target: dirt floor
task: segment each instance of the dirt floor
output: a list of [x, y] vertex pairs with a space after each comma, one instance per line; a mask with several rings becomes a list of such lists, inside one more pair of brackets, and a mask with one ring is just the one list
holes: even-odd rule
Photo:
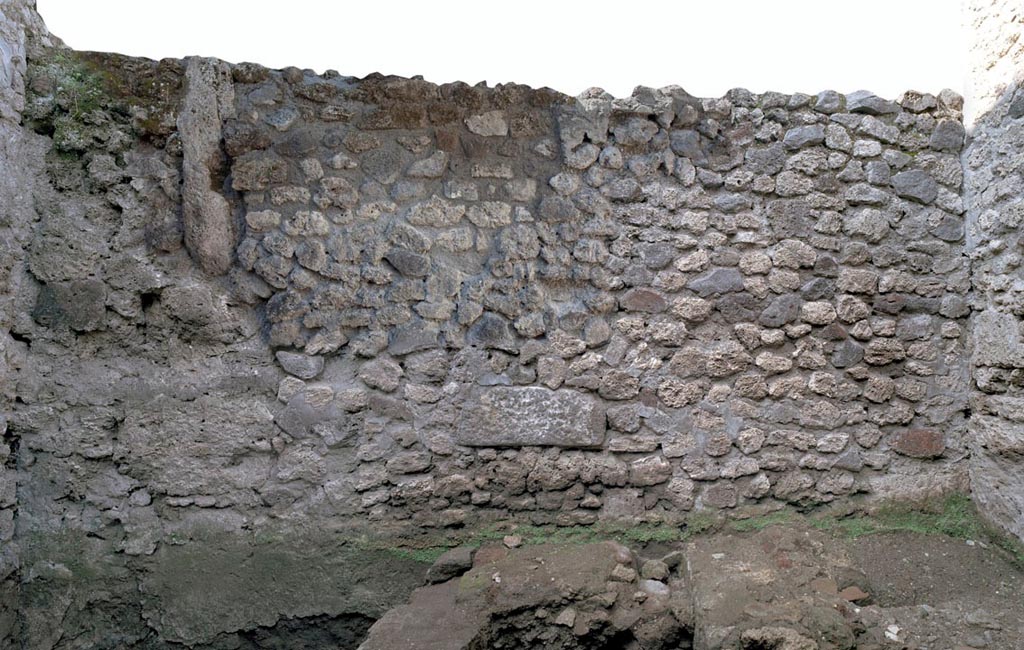
[[846, 543], [853, 563], [866, 575], [862, 588], [871, 595], [864, 603], [904, 611], [908, 620], [921, 619], [913, 639], [908, 642], [907, 648], [983, 648], [1024, 650], [1024, 571], [1014, 565], [1003, 551], [993, 544], [982, 540], [969, 540], [907, 532], [897, 532], [864, 536]]
[[[520, 529], [521, 534], [452, 552], [434, 566], [450, 582], [420, 589], [409, 605], [394, 609], [372, 627], [364, 649], [391, 648], [401, 638], [406, 649], [469, 650], [508, 648], [611, 650], [727, 650], [1024, 650], [1024, 565], [1020, 548], [992, 532], [959, 502], [949, 501], [933, 512], [894, 510], [871, 516], [813, 518], [785, 513], [714, 525], [696, 534], [669, 539], [662, 528], [641, 541], [642, 530], [629, 531], [634, 543], [624, 545], [563, 532]], [[457, 614], [450, 625], [435, 625], [448, 610]]]

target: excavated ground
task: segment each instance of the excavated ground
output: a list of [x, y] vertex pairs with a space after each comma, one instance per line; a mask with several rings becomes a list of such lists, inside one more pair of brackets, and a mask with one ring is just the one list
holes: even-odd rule
[[830, 531], [805, 519], [773, 523], [771, 518], [728, 526], [687, 540], [655, 540], [632, 550], [614, 541], [528, 545], [518, 534], [474, 548], [462, 546], [443, 554], [428, 572], [429, 585], [414, 591], [409, 603], [391, 610], [374, 624], [359, 650], [473, 650], [522, 648], [664, 650], [679, 648], [762, 650], [879, 650], [893, 648], [924, 650], [962, 650], [980, 648], [1019, 650], [1024, 648], [1024, 577], [1019, 556], [1000, 547], [997, 539], [953, 537], [933, 531], [915, 532], [916, 525], [866, 527], [862, 520], [844, 521]]

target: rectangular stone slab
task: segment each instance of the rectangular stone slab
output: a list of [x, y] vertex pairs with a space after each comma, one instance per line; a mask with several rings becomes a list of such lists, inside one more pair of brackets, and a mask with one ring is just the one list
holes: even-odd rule
[[1014, 314], [996, 311], [990, 307], [974, 316], [974, 342], [973, 360], [976, 365], [1010, 368], [1024, 367], [1024, 341], [1022, 341], [1020, 324]]
[[597, 447], [603, 444], [606, 430], [604, 409], [596, 399], [585, 394], [570, 390], [552, 390], [541, 387], [499, 387], [478, 390], [468, 406], [463, 409], [455, 434], [457, 444], [469, 446], [497, 447], [546, 446], [571, 447]]

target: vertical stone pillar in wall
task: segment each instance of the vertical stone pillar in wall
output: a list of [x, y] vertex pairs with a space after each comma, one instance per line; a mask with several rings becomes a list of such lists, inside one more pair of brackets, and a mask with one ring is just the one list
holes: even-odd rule
[[230, 68], [225, 62], [209, 58], [191, 57], [188, 61], [186, 72], [186, 96], [178, 121], [184, 156], [182, 207], [186, 248], [204, 271], [217, 275], [226, 273], [231, 266], [237, 231], [230, 203], [223, 194], [223, 179], [226, 173], [227, 162], [221, 147], [221, 127], [224, 119], [234, 116], [234, 92]]
[[25, 99], [25, 73], [27, 56], [37, 48], [48, 47], [54, 44], [36, 11], [34, 2], [27, 0], [0, 0], [0, 649], [16, 647], [16, 620], [18, 603], [18, 556], [13, 541], [17, 502], [15, 459], [17, 439], [9, 429], [6, 414], [10, 412], [13, 387], [12, 375], [24, 344], [14, 339], [10, 333], [15, 307], [18, 278], [23, 276], [15, 270], [24, 263], [24, 247], [34, 215], [32, 200], [32, 180], [23, 162], [32, 147], [20, 125]]
[[965, 0], [964, 13], [969, 49], [966, 127], [970, 138], [963, 154], [967, 216], [967, 253], [972, 259], [973, 308], [972, 333], [973, 412], [970, 423], [972, 493], [983, 512], [996, 523], [1024, 539], [1024, 233], [1024, 56], [1024, 8], [1018, 0]]

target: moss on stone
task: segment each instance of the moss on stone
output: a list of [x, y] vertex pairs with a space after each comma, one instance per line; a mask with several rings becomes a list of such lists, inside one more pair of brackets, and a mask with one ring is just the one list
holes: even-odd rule
[[58, 152], [82, 152], [89, 148], [96, 123], [104, 120], [94, 114], [107, 107], [107, 94], [101, 79], [85, 67], [74, 52], [59, 50], [43, 61], [31, 61], [28, 68], [27, 100], [24, 115], [26, 121], [37, 131], [51, 136]]
[[571, 526], [498, 524], [466, 529], [456, 534], [445, 532], [424, 535], [415, 539], [387, 537], [361, 538], [353, 543], [362, 548], [382, 550], [398, 558], [429, 564], [450, 548], [463, 545], [478, 547], [489, 542], [498, 542], [508, 535], [519, 536], [523, 545], [577, 545], [610, 540], [633, 546], [654, 543], [686, 542], [696, 537], [726, 530], [742, 533], [754, 533], [776, 525], [806, 525], [850, 539], [881, 533], [906, 532], [982, 541], [999, 547], [1015, 565], [1024, 568], [1024, 546], [993, 527], [981, 517], [967, 494], [954, 493], [941, 498], [922, 501], [892, 501], [874, 505], [848, 506], [843, 508], [801, 511], [795, 508], [786, 508], [772, 512], [753, 514], [739, 510], [728, 515], [707, 511], [691, 512], [678, 524], [661, 523], [601, 522], [590, 525]]
[[181, 62], [160, 63], [118, 55], [55, 49], [49, 51], [46, 59], [29, 61], [28, 68], [27, 100], [24, 115], [25, 122], [36, 131], [52, 137], [59, 152], [81, 154], [95, 147], [101, 147], [107, 150], [127, 148], [135, 137], [144, 138], [169, 134], [173, 129], [182, 83]]

